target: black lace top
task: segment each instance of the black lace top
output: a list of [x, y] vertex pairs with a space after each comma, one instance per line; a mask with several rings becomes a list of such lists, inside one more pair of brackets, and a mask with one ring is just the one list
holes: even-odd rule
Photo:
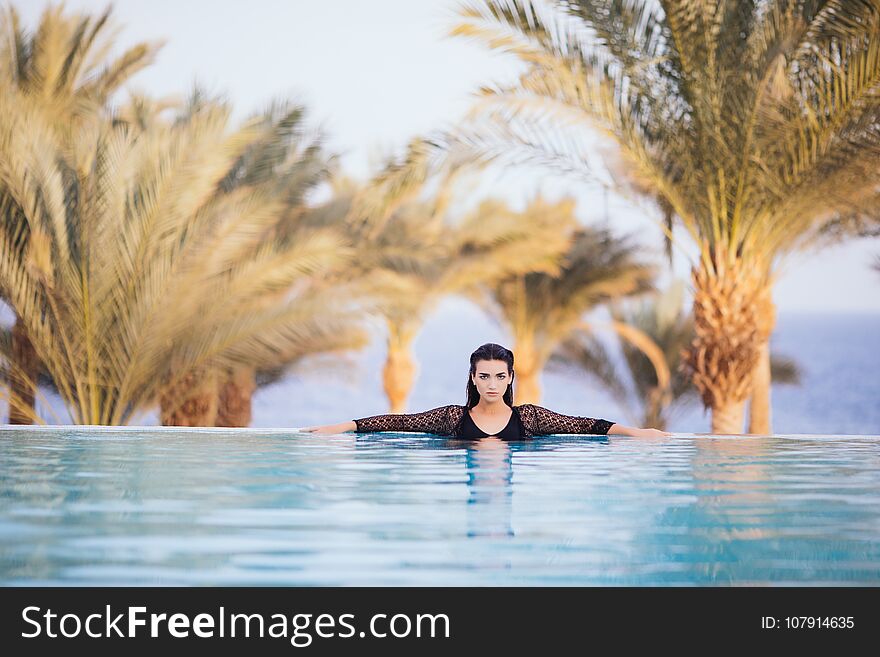
[[[428, 433], [445, 436], [469, 437], [461, 431], [467, 408], [460, 405], [447, 405], [419, 413], [378, 415], [354, 420], [357, 433], [387, 432], [391, 431]], [[524, 404], [512, 407], [519, 420], [520, 438], [529, 438], [536, 435], [563, 434], [606, 434], [614, 423], [606, 420], [564, 415], [533, 404]]]

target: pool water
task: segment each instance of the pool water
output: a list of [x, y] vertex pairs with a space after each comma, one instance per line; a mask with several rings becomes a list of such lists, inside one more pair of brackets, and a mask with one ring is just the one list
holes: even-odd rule
[[288, 430], [5, 426], [0, 433], [0, 585], [612, 585], [880, 585], [880, 436], [803, 436], [745, 437], [682, 435], [658, 439], [594, 436], [552, 436], [521, 443], [467, 442], [418, 434], [317, 436]]

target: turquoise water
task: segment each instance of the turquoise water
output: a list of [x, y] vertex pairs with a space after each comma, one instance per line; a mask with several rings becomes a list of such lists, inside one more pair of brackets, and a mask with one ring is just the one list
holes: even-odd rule
[[0, 436], [0, 584], [13, 585], [880, 585], [880, 436], [784, 436], [743, 438], [682, 435], [661, 439], [555, 436], [524, 443], [464, 442], [416, 434], [317, 436], [279, 430], [57, 427], [23, 429], [3, 427]]

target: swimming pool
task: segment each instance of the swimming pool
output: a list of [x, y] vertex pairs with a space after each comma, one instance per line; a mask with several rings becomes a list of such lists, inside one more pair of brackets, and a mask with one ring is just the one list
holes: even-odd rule
[[172, 427], [0, 427], [0, 583], [7, 585], [630, 585], [880, 585], [880, 436], [718, 437], [690, 434], [651, 440], [622, 437], [552, 436], [524, 443], [466, 442], [415, 434], [318, 436], [286, 430], [183, 429]]

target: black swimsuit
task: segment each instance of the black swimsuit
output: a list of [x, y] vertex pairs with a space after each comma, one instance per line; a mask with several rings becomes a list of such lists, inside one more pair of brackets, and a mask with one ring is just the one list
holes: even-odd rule
[[460, 437], [466, 439], [478, 439], [486, 437], [490, 435], [494, 435], [503, 440], [521, 440], [522, 434], [518, 413], [512, 409], [510, 418], [504, 428], [495, 434], [489, 434], [480, 429], [475, 423], [470, 413], [465, 411], [460, 428]]

